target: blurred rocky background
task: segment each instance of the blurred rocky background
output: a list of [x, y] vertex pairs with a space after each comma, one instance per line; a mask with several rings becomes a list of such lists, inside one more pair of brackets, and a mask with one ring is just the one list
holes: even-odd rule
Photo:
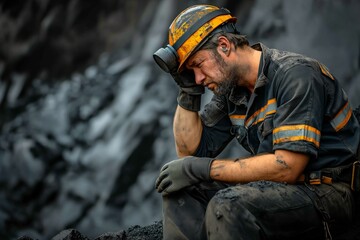
[[[330, 70], [344, 85], [354, 108], [360, 104], [360, 2], [356, 0], [249, 0], [229, 1], [121, 0], [0, 0], [0, 239], [14, 239], [25, 235], [35, 239], [48, 239], [64, 229], [74, 228], [92, 239], [106, 232], [115, 232], [136, 225], [149, 225], [161, 219], [161, 197], [154, 190], [154, 182], [161, 166], [166, 162], [176, 158], [172, 133], [172, 119], [176, 104], [177, 87], [170, 77], [160, 71], [152, 59], [152, 53], [167, 43], [167, 28], [175, 16], [186, 7], [194, 4], [207, 3], [225, 7], [238, 17], [238, 25], [243, 34], [247, 35], [251, 43], [262, 42], [270, 47], [293, 51], [316, 58], [328, 66]], [[233, 143], [224, 154], [230, 156], [239, 154], [238, 147]], [[207, 101], [212, 94], [204, 95], [203, 103]]]

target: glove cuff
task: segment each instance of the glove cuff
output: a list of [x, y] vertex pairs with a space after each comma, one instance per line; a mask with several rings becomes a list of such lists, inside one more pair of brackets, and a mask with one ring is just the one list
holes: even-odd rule
[[183, 169], [186, 174], [193, 179], [197, 179], [201, 181], [204, 181], [211, 182], [212, 180], [210, 176], [210, 171], [212, 162], [216, 159], [213, 158], [201, 157], [202, 158], [196, 157], [186, 157], [188, 158], [185, 165], [183, 165], [184, 169]]
[[187, 110], [191, 111], [196, 112], [200, 111], [201, 103], [201, 95], [191, 95], [186, 92], [180, 88], [180, 90], [177, 99], [178, 105]]
[[213, 180], [211, 179], [210, 174], [211, 166], [212, 162], [216, 159], [212, 158], [201, 158], [200, 161], [206, 161], [206, 168], [204, 168], [204, 171], [200, 173], [200, 177], [201, 176], [203, 180], [210, 182]]

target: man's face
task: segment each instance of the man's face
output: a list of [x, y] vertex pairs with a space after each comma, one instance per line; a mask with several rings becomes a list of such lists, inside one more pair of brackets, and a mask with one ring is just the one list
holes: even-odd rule
[[237, 85], [238, 77], [238, 73], [237, 69], [234, 64], [230, 63], [226, 63], [221, 55], [217, 52], [210, 50], [200, 50], [188, 59], [186, 66], [187, 68], [194, 71], [195, 76], [195, 80], [197, 84], [202, 85], [206, 87], [212, 91], [217, 95], [224, 95], [230, 92], [233, 87]]

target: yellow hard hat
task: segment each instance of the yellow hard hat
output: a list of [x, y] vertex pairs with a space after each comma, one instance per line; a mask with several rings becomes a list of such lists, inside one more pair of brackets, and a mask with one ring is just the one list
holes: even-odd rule
[[226, 22], [232, 21], [235, 22], [236, 18], [232, 17], [229, 11], [225, 9], [221, 9], [215, 6], [209, 5], [196, 5], [186, 9], [179, 14], [173, 21], [169, 28], [169, 44], [175, 48], [178, 54], [179, 70], [184, 63], [198, 45], [204, 39], [215, 29], [219, 26]]
[[231, 16], [230, 12], [226, 9], [210, 5], [196, 5], [188, 8], [183, 11], [174, 19], [169, 28], [169, 45], [165, 48], [159, 49], [154, 55], [155, 60], [161, 68], [168, 72], [173, 71], [173, 67], [176, 63], [177, 71], [180, 71], [184, 63], [194, 51], [209, 35], [212, 32], [217, 28], [227, 22], [236, 22], [236, 17]]

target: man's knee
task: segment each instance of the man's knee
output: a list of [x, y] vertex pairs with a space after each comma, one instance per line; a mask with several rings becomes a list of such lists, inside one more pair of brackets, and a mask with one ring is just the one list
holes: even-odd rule
[[242, 196], [241, 191], [239, 193], [238, 189], [231, 188], [227, 188], [218, 192], [210, 201], [207, 207], [205, 218], [205, 222], [207, 235], [214, 238], [226, 235], [225, 239], [232, 239], [232, 236], [239, 236], [244, 234], [244, 232], [253, 236], [258, 235], [260, 230], [259, 226], [257, 226], [256, 219], [251, 210], [248, 200], [250, 200], [246, 196]]
[[227, 221], [231, 220], [235, 218], [238, 220], [244, 217], [250, 217], [248, 216], [242, 216], [251, 214], [249, 211], [250, 206], [249, 200], [246, 196], [246, 194], [241, 194], [241, 190], [234, 188], [226, 188], [216, 193], [214, 197], [210, 201], [207, 207], [206, 214], [207, 218], [220, 220], [221, 219]]

